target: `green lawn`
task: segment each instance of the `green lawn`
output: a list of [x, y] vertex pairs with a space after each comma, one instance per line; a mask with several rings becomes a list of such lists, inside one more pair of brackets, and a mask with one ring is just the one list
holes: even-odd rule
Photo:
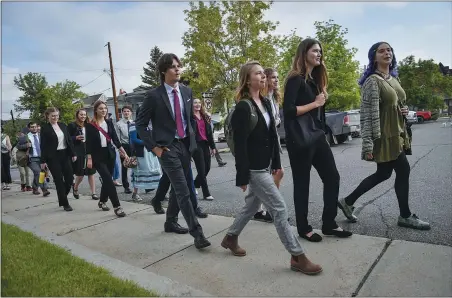
[[100, 296], [137, 296], [144, 297], [157, 295], [142, 288], [132, 282], [113, 277], [107, 270], [93, 265], [79, 258], [72, 255], [67, 251], [57, 246], [42, 240], [30, 233], [21, 230], [15, 226], [1, 223], [2, 240], [1, 263], [1, 296], [83, 296], [87, 297]]

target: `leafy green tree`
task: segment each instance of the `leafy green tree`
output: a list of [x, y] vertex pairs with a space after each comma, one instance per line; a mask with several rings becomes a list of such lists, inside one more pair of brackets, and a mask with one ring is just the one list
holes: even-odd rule
[[189, 28], [184, 34], [182, 41], [187, 53], [183, 61], [189, 73], [195, 74], [190, 80], [190, 86], [193, 90], [195, 95], [199, 97], [202, 92], [213, 91], [213, 96], [214, 111], [222, 108], [225, 101], [229, 106], [232, 102], [234, 92], [237, 88], [240, 66], [250, 60], [257, 60], [265, 67], [275, 67], [278, 62], [278, 52], [281, 42], [281, 38], [273, 34], [278, 24], [270, 21], [264, 21], [264, 13], [271, 8], [272, 3], [257, 1], [227, 1], [215, 2], [190, 2], [190, 8], [184, 11]]
[[60, 112], [60, 121], [65, 123], [69, 123], [75, 120], [75, 114], [77, 109], [78, 109], [84, 106], [81, 102], [77, 102], [77, 100], [83, 98], [88, 95], [80, 91], [79, 92], [80, 87], [76, 82], [67, 80], [66, 81], [57, 83], [53, 86], [48, 87], [46, 90], [46, 95], [48, 96], [50, 105], [58, 108]]
[[296, 54], [297, 49], [299, 44], [302, 40], [302, 37], [298, 36], [295, 32], [296, 28], [288, 35], [283, 37], [281, 44], [281, 49], [279, 58], [279, 62], [277, 68], [281, 82], [285, 82], [284, 81], [287, 75], [292, 68], [293, 60]]
[[50, 99], [47, 95], [46, 90], [48, 88], [48, 84], [45, 76], [38, 73], [33, 73], [29, 72], [23, 76], [21, 74], [17, 77], [14, 77], [14, 85], [23, 93], [17, 100], [17, 104], [14, 104], [14, 108], [19, 114], [19, 115], [26, 111], [30, 111], [30, 119], [39, 121], [44, 120], [43, 116], [46, 110], [50, 103]]
[[432, 110], [444, 108], [444, 99], [452, 97], [452, 77], [443, 75], [439, 70], [439, 65], [431, 59], [427, 60], [420, 59], [416, 61], [415, 56], [411, 55], [401, 61], [398, 68], [399, 76], [407, 97], [407, 102], [409, 106], [415, 109], [421, 109]]
[[144, 75], [141, 75], [142, 82], [146, 85], [142, 85], [142, 87], [147, 89], [154, 88], [160, 85], [160, 79], [159, 72], [157, 68], [157, 64], [159, 59], [163, 54], [163, 53], [158, 46], [156, 46], [150, 50], [150, 60], [146, 63], [146, 67], [143, 67]]
[[359, 106], [360, 96], [357, 81], [359, 77], [359, 62], [353, 59], [358, 49], [348, 47], [348, 41], [345, 37], [349, 30], [337, 24], [332, 20], [314, 23], [316, 30], [316, 37], [322, 45], [325, 64], [328, 70], [329, 80], [327, 91], [328, 92], [327, 109], [332, 109], [345, 110]]

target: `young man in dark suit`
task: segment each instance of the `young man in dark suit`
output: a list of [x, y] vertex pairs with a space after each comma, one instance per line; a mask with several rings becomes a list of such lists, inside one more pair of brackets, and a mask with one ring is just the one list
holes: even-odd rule
[[[158, 61], [158, 68], [161, 80], [160, 86], [147, 92], [139, 114], [136, 120], [137, 131], [147, 150], [152, 151], [158, 158], [171, 183], [174, 194], [170, 196], [164, 228], [165, 232], [173, 232], [181, 234], [190, 233], [194, 238], [195, 247], [201, 249], [211, 245], [204, 235], [202, 228], [197, 219], [190, 197], [189, 185], [191, 184], [190, 167], [191, 154], [196, 148], [196, 143], [192, 120], [193, 112], [192, 108], [193, 98], [191, 89], [179, 84], [182, 66], [179, 58], [175, 54], [165, 53]], [[177, 223], [179, 210], [181, 211], [188, 225], [188, 230]], [[146, 130], [150, 120], [152, 124], [152, 133]]]

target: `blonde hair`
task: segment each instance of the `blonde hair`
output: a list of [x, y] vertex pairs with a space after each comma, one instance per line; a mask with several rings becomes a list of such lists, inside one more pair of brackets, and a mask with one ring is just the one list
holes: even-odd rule
[[[268, 95], [269, 91], [269, 84], [271, 77], [274, 72], [278, 72], [275, 69], [271, 68], [266, 68], [264, 71], [265, 76], [266, 74], [266, 83], [265, 87], [263, 91], [263, 95], [266, 96]], [[282, 97], [279, 89], [274, 89], [273, 91], [273, 95], [276, 102], [277, 103], [279, 104], [281, 101], [281, 97]]]
[[208, 115], [205, 108], [205, 104], [204, 104], [203, 100], [199, 99], [200, 98], [196, 98], [192, 101], [194, 102], [195, 100], [199, 100], [201, 103], [201, 107], [200, 112], [201, 116], [205, 121], [209, 123], [211, 122], [211, 118]]
[[314, 67], [311, 73], [311, 75], [320, 88], [319, 92], [326, 92], [327, 87], [328, 83], [328, 76], [326, 67], [323, 60], [323, 49], [319, 41], [309, 38], [301, 41], [299, 45], [293, 62], [291, 71], [288, 74], [285, 83], [286, 84], [288, 79], [295, 76], [304, 76], [306, 81], [308, 79], [307, 60], [306, 60], [309, 49], [316, 44], [321, 48], [322, 54], [320, 58], [320, 65]]
[[[242, 99], [246, 98], [250, 98], [248, 83], [252, 69], [257, 66], [261, 66], [261, 64], [257, 61], [249, 61], [241, 66], [239, 74], [239, 86], [237, 90], [235, 98], [236, 102], [240, 101]], [[262, 96], [262, 91], [260, 90], [258, 95]]]
[[59, 114], [59, 109], [55, 107], [48, 107], [45, 112], [45, 116], [46, 120], [49, 120], [49, 116], [51, 113], [58, 112]]

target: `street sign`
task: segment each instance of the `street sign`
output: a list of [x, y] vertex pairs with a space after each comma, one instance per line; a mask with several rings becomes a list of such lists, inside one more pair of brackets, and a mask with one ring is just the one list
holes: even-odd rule
[[212, 108], [212, 100], [209, 98], [205, 98], [204, 101], [205, 106], [207, 110], [213, 109]]
[[213, 93], [207, 92], [203, 93], [202, 92], [202, 96], [204, 99], [208, 98], [212, 98], [213, 97]]

